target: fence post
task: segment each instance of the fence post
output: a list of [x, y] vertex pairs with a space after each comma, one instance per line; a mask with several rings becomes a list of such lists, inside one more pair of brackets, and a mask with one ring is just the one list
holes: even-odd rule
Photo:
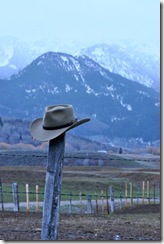
[[29, 211], [30, 210], [29, 201], [29, 184], [26, 184], [26, 211]]
[[1, 206], [1, 210], [4, 211], [3, 197], [2, 185], [1, 180], [0, 178], [0, 200]]
[[126, 181], [125, 186], [125, 200], [126, 204], [125, 204], [127, 207], [127, 203], [128, 191], [128, 186]]
[[112, 186], [109, 187], [110, 197], [110, 202], [111, 208], [111, 212], [114, 212], [114, 191]]
[[39, 187], [40, 186], [36, 185], [36, 212], [40, 211], [39, 210]]
[[14, 212], [18, 212], [19, 210], [19, 200], [18, 191], [18, 187], [17, 183], [13, 183], [12, 186], [13, 201], [14, 205]]
[[120, 186], [120, 210], [122, 207], [122, 194], [121, 183]]
[[82, 215], [82, 193], [80, 191], [79, 195], [80, 201], [80, 212]]
[[155, 205], [155, 181], [153, 184], [153, 193], [154, 203]]
[[102, 211], [104, 214], [104, 192], [105, 191], [101, 190], [101, 194], [102, 204]]
[[122, 209], [122, 192], [120, 190], [120, 209]]
[[73, 212], [72, 211], [72, 192], [70, 192], [69, 207], [69, 213]]
[[108, 195], [108, 190], [106, 188], [106, 202], [107, 214], [109, 214], [109, 208]]
[[142, 204], [144, 204], [144, 200], [145, 188], [145, 181], [143, 181], [142, 184]]
[[96, 214], [98, 214], [98, 204], [97, 193], [95, 191], [95, 195], [96, 207]]
[[91, 195], [87, 195], [87, 213], [90, 214], [92, 213], [92, 206], [91, 199]]
[[133, 202], [133, 185], [131, 181], [130, 183], [130, 206], [132, 206]]
[[139, 192], [140, 186], [139, 188], [139, 184], [138, 182], [137, 189], [137, 206], [139, 203]]
[[79, 195], [80, 201], [80, 213], [82, 213], [82, 193], [80, 191]]
[[159, 198], [159, 202], [160, 204], [160, 200], [161, 196], [160, 197], [161, 193], [160, 186], [160, 181], [158, 184], [158, 192]]
[[150, 183], [151, 182], [147, 181], [147, 196], [148, 204], [150, 204]]
[[64, 160], [65, 135], [65, 133], [64, 133], [59, 136], [49, 141], [49, 148], [47, 165], [46, 176], [45, 190], [44, 199], [43, 213], [42, 222], [42, 226], [41, 239], [44, 240], [57, 240], [58, 236], [59, 215], [60, 203], [60, 199], [62, 180], [62, 172]]

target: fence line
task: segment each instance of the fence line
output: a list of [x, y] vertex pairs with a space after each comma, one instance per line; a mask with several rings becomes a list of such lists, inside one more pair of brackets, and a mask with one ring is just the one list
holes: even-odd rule
[[[120, 192], [116, 194], [112, 185], [105, 189], [105, 191], [102, 189], [98, 195], [96, 191], [95, 194], [85, 194], [81, 192], [78, 194], [73, 194], [72, 192], [68, 193], [62, 193], [61, 196], [66, 196], [68, 197], [66, 201], [61, 201], [61, 206], [67, 206], [67, 210], [69, 213], [73, 213], [76, 207], [76, 212], [81, 213], [88, 213], [86, 214], [96, 213], [109, 214], [114, 212], [116, 208], [120, 208], [131, 206], [135, 204], [153, 204], [160, 203], [160, 183], [156, 184], [153, 181], [152, 188], [150, 183], [151, 182], [147, 180], [145, 185], [145, 181], [142, 181], [142, 185], [138, 184], [136, 188], [136, 192], [134, 192], [134, 185], [131, 181], [130, 183], [124, 182], [124, 197], [122, 194], [122, 184], [120, 184]], [[39, 196], [44, 194], [43, 192], [39, 192], [39, 185], [35, 185], [35, 192], [29, 192], [29, 184], [25, 184], [25, 191], [18, 191], [18, 183], [13, 183], [11, 192], [7, 191], [3, 191], [2, 186], [1, 179], [0, 182], [0, 201], [1, 211], [5, 211], [5, 209], [13, 209], [13, 211], [20, 211], [20, 206], [24, 206], [25, 211], [30, 211], [30, 208], [32, 205], [36, 212], [40, 212], [44, 202], [39, 201]], [[12, 194], [13, 198], [13, 203], [4, 203], [4, 198], [5, 194]], [[19, 198], [20, 194], [25, 194], [26, 198], [26, 202], [20, 202]], [[30, 196], [35, 194], [35, 202], [30, 202]], [[77, 197], [75, 198], [79, 200], [73, 200], [73, 197]]]
[[0, 178], [0, 198], [1, 210], [4, 211], [3, 197], [2, 185], [1, 180]]

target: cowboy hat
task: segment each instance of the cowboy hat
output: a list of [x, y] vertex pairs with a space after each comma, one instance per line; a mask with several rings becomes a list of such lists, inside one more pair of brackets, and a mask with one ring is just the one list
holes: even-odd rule
[[44, 113], [43, 118], [40, 118], [36, 119], [31, 123], [30, 128], [30, 132], [33, 138], [40, 141], [47, 141], [53, 139], [57, 137], [63, 133], [80, 125], [90, 120], [91, 119], [87, 118], [81, 120], [77, 120], [74, 113], [73, 106], [68, 104], [58, 104], [60, 105], [55, 105], [47, 106]]

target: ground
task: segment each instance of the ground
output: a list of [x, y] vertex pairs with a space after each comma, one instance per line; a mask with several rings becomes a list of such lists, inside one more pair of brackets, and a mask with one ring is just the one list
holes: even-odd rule
[[[131, 207], [127, 207], [117, 211], [113, 214], [98, 215], [86, 214], [67, 214], [61, 213], [60, 216], [58, 236], [58, 240], [67, 241], [102, 241], [113, 240], [117, 237], [122, 240], [141, 240], [139, 241], [148, 240], [161, 240], [160, 219], [160, 213], [161, 209], [159, 204], [147, 204], [143, 205], [136, 205]], [[30, 212], [18, 212], [0, 211], [0, 239], [7, 241], [22, 241], [41, 240], [41, 233], [42, 213]]]
[[[95, 191], [99, 195], [110, 186], [114, 186], [113, 187], [117, 200], [121, 189], [123, 197], [125, 192], [125, 183], [128, 184], [128, 197], [130, 193], [129, 188], [131, 183], [133, 183], [134, 197], [138, 196], [138, 190], [141, 199], [143, 191], [143, 182], [145, 183], [144, 194], [145, 200], [143, 206], [141, 202], [137, 205], [131, 206], [126, 206], [121, 209], [117, 209], [114, 213], [107, 214], [100, 211], [97, 216], [96, 214], [76, 213], [61, 212], [59, 222], [58, 240], [67, 241], [111, 241], [115, 239], [136, 241], [151, 240], [157, 241], [161, 240], [161, 211], [159, 201], [154, 202], [153, 199], [160, 199], [160, 157], [153, 156], [128, 154], [117, 155], [109, 154], [110, 160], [104, 159], [104, 166], [85, 166], [77, 165], [78, 162], [72, 162], [72, 165], [64, 165], [62, 183], [62, 200], [69, 201], [70, 191], [75, 195], [81, 193], [86, 193], [83, 202], [86, 198], [87, 194], [91, 194], [94, 200]], [[31, 157], [26, 157], [29, 155], [15, 154], [11, 151], [9, 155], [1, 155], [0, 162], [0, 177], [3, 189], [4, 203], [12, 203], [11, 183], [17, 182], [19, 187], [19, 193], [20, 201], [25, 202], [25, 186], [27, 182], [30, 187], [30, 191], [34, 193], [36, 184], [39, 185], [39, 191], [41, 194], [39, 198], [42, 201], [45, 182], [45, 166], [32, 164], [33, 161], [45, 160], [44, 157], [38, 157], [38, 154], [34, 155], [30, 153]], [[0, 211], [0, 239], [7, 241], [37, 241], [41, 240], [42, 217], [42, 212], [26, 212], [25, 208], [19, 212]], [[149, 205], [146, 201], [148, 189], [148, 181], [150, 184], [150, 190], [151, 204]], [[96, 160], [97, 154], [93, 156], [98, 165], [102, 162], [99, 156]], [[35, 201], [35, 194], [31, 194], [30, 201]], [[26, 161], [30, 162], [29, 165], [23, 165]]]

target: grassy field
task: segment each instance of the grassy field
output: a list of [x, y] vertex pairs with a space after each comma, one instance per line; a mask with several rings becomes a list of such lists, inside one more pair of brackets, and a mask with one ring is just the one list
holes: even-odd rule
[[[148, 180], [150, 183], [150, 196], [153, 197], [154, 191], [154, 183], [156, 188], [156, 195], [159, 194], [160, 172], [160, 162], [159, 157], [148, 156], [144, 157], [139, 155], [116, 155], [107, 155], [111, 160], [104, 166], [90, 166], [64, 165], [62, 179], [62, 200], [68, 200], [71, 191], [74, 199], [79, 199], [79, 195], [80, 191], [84, 196], [85, 200], [87, 194], [96, 195], [94, 194], [101, 195], [102, 191], [107, 192], [110, 186], [113, 186], [115, 197], [120, 197], [120, 191], [123, 197], [125, 193], [125, 184], [127, 184], [129, 195], [129, 184], [133, 183], [133, 196], [136, 198], [140, 191], [140, 196], [141, 194], [142, 182], [145, 181], [145, 186]], [[25, 201], [26, 197], [25, 193], [26, 189], [26, 184], [29, 184], [30, 198], [31, 201], [35, 201], [35, 191], [36, 185], [39, 185], [39, 198], [42, 202], [45, 183], [46, 170], [46, 166], [24, 166], [1, 166], [0, 174], [4, 195], [4, 202], [12, 202], [12, 183], [17, 182], [20, 194], [20, 201]], [[96, 154], [88, 155], [88, 156], [95, 160], [100, 160]], [[86, 155], [83, 155], [83, 161]]]

